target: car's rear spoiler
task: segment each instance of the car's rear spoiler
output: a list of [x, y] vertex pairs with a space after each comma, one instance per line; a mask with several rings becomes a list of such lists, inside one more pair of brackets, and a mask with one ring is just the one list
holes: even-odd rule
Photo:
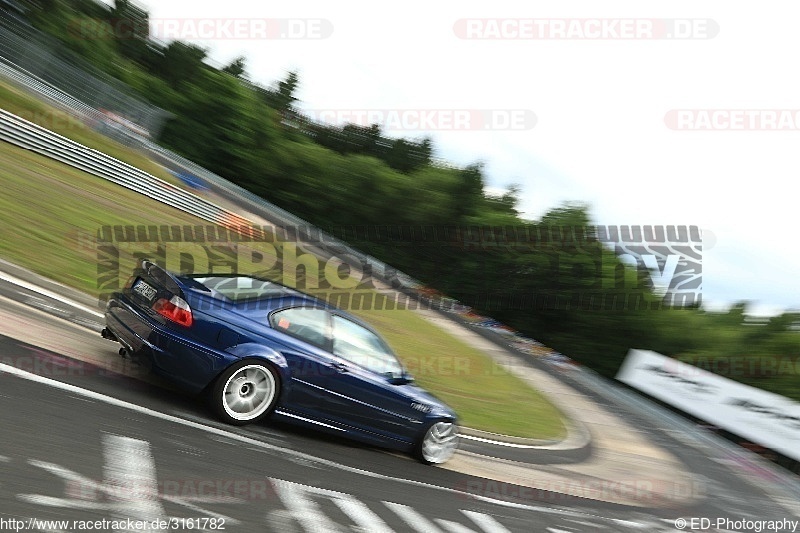
[[171, 273], [156, 263], [146, 259], [142, 261], [141, 265], [134, 273], [134, 275], [142, 275], [150, 278], [162, 287], [171, 293], [180, 297], [184, 297], [183, 290], [186, 286], [180, 282], [175, 275]]

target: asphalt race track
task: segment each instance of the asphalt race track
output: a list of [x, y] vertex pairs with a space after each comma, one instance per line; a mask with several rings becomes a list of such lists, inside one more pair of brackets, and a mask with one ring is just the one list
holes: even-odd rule
[[[7, 275], [0, 277], [0, 530], [67, 532], [92, 529], [104, 531], [316, 531], [519, 532], [676, 531], [676, 518], [798, 520], [796, 509], [769, 490], [770, 470], [742, 472], [725, 449], [669, 428], [668, 420], [575, 380], [575, 388], [633, 421], [654, 442], [675, 454], [697, 477], [700, 489], [691, 503], [679, 508], [638, 508], [542, 492], [447, 469], [422, 465], [409, 457], [286, 426], [267, 423], [243, 428], [222, 425], [195, 399], [181, 394], [124, 363], [117, 354], [118, 344], [99, 338], [100, 318], [88, 306], [76, 307], [51, 287], [43, 289]], [[749, 528], [727, 527], [720, 530], [753, 531]]]

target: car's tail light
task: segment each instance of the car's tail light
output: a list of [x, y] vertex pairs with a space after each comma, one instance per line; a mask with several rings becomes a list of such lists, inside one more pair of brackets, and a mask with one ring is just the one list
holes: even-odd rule
[[157, 313], [178, 324], [188, 327], [192, 325], [193, 321], [193, 317], [191, 309], [186, 301], [176, 295], [169, 300], [161, 298], [154, 303], [152, 307]]

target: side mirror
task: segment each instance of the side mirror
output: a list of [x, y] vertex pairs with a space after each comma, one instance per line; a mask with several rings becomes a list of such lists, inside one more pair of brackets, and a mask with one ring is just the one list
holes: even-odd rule
[[403, 385], [415, 382], [414, 379], [408, 372], [403, 372], [402, 376], [389, 377], [388, 382], [393, 385]]

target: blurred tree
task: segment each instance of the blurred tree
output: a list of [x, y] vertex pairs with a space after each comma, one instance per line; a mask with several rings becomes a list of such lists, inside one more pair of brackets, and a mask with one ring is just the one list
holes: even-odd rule
[[83, 15], [67, 15], [65, 25], [66, 31], [62, 38], [66, 46], [57, 51], [58, 56], [67, 61], [77, 63], [81, 59], [88, 62], [94, 67], [106, 72], [111, 71], [120, 58], [117, 52], [113, 37], [113, 31], [109, 23], [102, 19], [96, 18], [90, 18]]
[[240, 56], [232, 61], [232, 62], [223, 68], [222, 71], [231, 75], [237, 78], [243, 77], [245, 70], [245, 65], [246, 59], [242, 56]]
[[110, 25], [118, 48], [123, 55], [135, 61], [142, 61], [148, 52], [148, 42], [150, 38], [149, 23], [149, 15], [146, 11], [129, 0], [116, 0], [114, 7], [111, 11], [107, 20]]
[[275, 109], [281, 112], [287, 112], [294, 109], [294, 104], [297, 100], [295, 93], [299, 85], [299, 78], [296, 72], [293, 71], [288, 73], [286, 78], [277, 84], [277, 89], [261, 89], [260, 93], [266, 104]]
[[202, 70], [194, 84], [184, 82], [184, 97], [177, 111], [175, 118], [168, 123], [162, 135], [162, 141], [191, 159], [202, 162], [209, 169], [237, 182], [244, 176], [257, 171], [251, 151], [257, 142], [263, 144], [266, 124], [257, 116], [256, 99], [237, 80], [218, 71]]
[[521, 185], [512, 183], [502, 195], [498, 196], [486, 195], [486, 201], [493, 211], [505, 215], [509, 215], [513, 216], [516, 222], [520, 214], [517, 209], [519, 205], [520, 201]]
[[737, 327], [743, 325], [745, 321], [745, 315], [747, 311], [748, 302], [744, 301], [735, 303], [725, 314], [719, 315], [718, 320], [719, 324], [725, 326], [732, 326]]
[[206, 49], [179, 41], [173, 41], [163, 51], [161, 61], [156, 64], [156, 73], [174, 87], [178, 87], [182, 84], [191, 84], [198, 80], [206, 68], [204, 62], [207, 55]]
[[469, 165], [463, 169], [457, 171], [458, 175], [458, 180], [452, 192], [456, 206], [455, 223], [465, 223], [468, 217], [476, 214], [479, 205], [485, 200], [483, 191], [485, 186], [485, 181], [483, 175], [484, 164], [481, 162]]
[[391, 168], [404, 172], [408, 172], [413, 169], [411, 158], [410, 160], [411, 144], [404, 139], [400, 138], [394, 140], [390, 149], [385, 159], [387, 163]]

